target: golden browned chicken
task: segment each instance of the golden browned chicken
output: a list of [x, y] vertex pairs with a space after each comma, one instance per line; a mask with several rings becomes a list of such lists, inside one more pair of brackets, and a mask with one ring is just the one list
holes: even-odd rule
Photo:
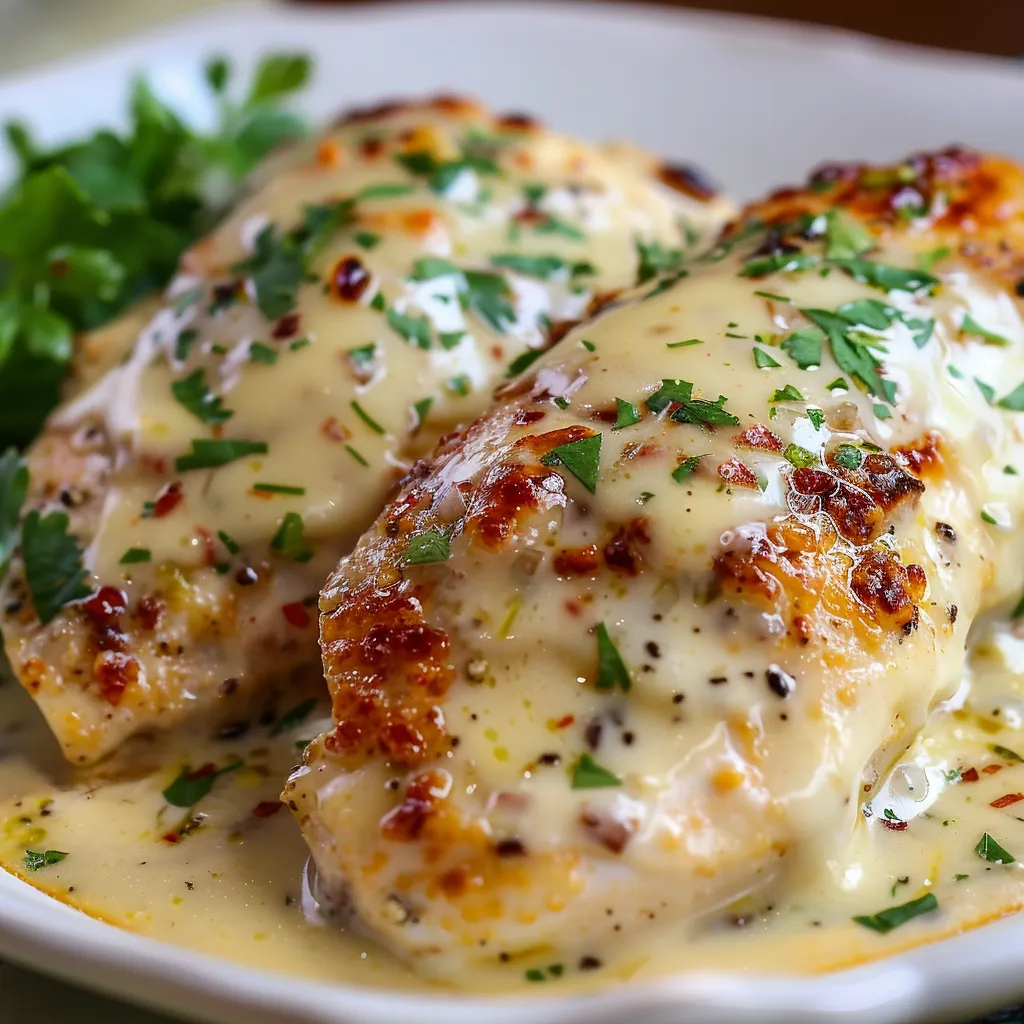
[[31, 486], [21, 541], [5, 585], [1, 626], [14, 671], [39, 704], [69, 759], [92, 762], [135, 731], [170, 726], [195, 712], [214, 720], [251, 696], [290, 686], [289, 675], [317, 664], [315, 598], [326, 575], [374, 517], [415, 454], [483, 410], [495, 383], [537, 357], [563, 325], [637, 280], [676, 265], [728, 208], [694, 173], [622, 147], [599, 148], [548, 132], [524, 117], [498, 117], [465, 100], [443, 99], [352, 113], [321, 138], [274, 159], [243, 202], [215, 233], [188, 251], [164, 301], [141, 330], [137, 315], [85, 344], [79, 392], [56, 412], [29, 455]]
[[1024, 171], [998, 158], [953, 149], [886, 167], [836, 166], [749, 209], [693, 267], [648, 283], [569, 335], [502, 392], [496, 406], [420, 465], [325, 587], [320, 604], [324, 663], [333, 698], [334, 728], [311, 744], [283, 793], [314, 851], [322, 900], [428, 971], [450, 973], [488, 962], [599, 964], [622, 956], [623, 943], [668, 920], [683, 927], [750, 893], [770, 902], [808, 865], [819, 865], [841, 849], [875, 784], [961, 678], [966, 633], [979, 610], [1017, 594], [1023, 578], [1024, 438]]

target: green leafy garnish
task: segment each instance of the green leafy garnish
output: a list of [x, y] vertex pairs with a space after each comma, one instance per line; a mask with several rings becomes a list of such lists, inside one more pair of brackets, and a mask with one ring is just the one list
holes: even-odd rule
[[664, 272], [678, 270], [684, 257], [681, 249], [671, 249], [663, 247], [659, 241], [644, 242], [639, 238], [635, 239], [638, 261], [636, 284], [642, 284]]
[[14, 448], [8, 448], [0, 458], [0, 581], [4, 577], [11, 553], [19, 541], [19, 525], [20, 513], [28, 490], [29, 476], [27, 467]]
[[895, 267], [861, 259], [850, 258], [848, 259], [834, 259], [834, 263], [839, 266], [857, 280], [887, 292], [898, 291], [916, 292], [933, 287], [939, 283], [937, 278], [921, 269], [910, 269]]
[[299, 249], [289, 238], [280, 236], [274, 224], [268, 224], [256, 236], [253, 255], [235, 265], [233, 269], [248, 273], [251, 279], [260, 311], [267, 319], [274, 320], [292, 311], [297, 304], [299, 287], [306, 274], [304, 259]]
[[381, 241], [381, 236], [375, 233], [366, 231], [357, 231], [353, 237], [357, 245], [368, 250], [374, 249]]
[[119, 561], [119, 564], [126, 565], [150, 562], [152, 557], [150, 549], [137, 547], [133, 547], [126, 550]]
[[921, 897], [901, 905], [890, 908], [869, 916], [854, 916], [852, 920], [881, 934], [886, 934], [910, 920], [927, 913], [937, 910], [939, 905], [934, 893], [930, 892]]
[[218, 530], [217, 533], [218, 538], [228, 551], [233, 555], [237, 554], [241, 549], [239, 544], [232, 537], [222, 530]]
[[617, 410], [617, 417], [612, 429], [617, 430], [630, 426], [639, 422], [641, 417], [639, 410], [636, 405], [620, 398], [616, 398]]
[[825, 421], [825, 415], [823, 409], [811, 407], [806, 410], [807, 417], [816, 430], [820, 430]]
[[791, 384], [787, 384], [783, 388], [775, 390], [770, 400], [772, 402], [797, 401], [803, 401], [804, 397], [800, 391]]
[[549, 279], [567, 270], [569, 277], [573, 277], [594, 274], [596, 271], [592, 264], [583, 261], [570, 263], [560, 257], [552, 255], [531, 256], [516, 254], [499, 254], [491, 257], [490, 262], [492, 266], [508, 269], [526, 276]]
[[671, 475], [674, 481], [678, 483], [682, 483], [690, 477], [697, 469], [702, 459], [708, 457], [707, 455], [700, 455], [698, 456], [691, 456], [683, 460], [673, 471]]
[[721, 396], [714, 402], [692, 398], [693, 383], [678, 379], [662, 379], [659, 389], [644, 402], [652, 412], [658, 413], [671, 404], [680, 405], [672, 414], [672, 419], [678, 422], [707, 426], [726, 425], [736, 425], [740, 422], [736, 416], [724, 409], [725, 397]]
[[205, 383], [204, 370], [200, 367], [183, 379], [172, 382], [171, 389], [174, 398], [190, 412], [203, 422], [209, 424], [217, 424], [224, 423], [234, 415], [233, 411], [224, 407], [222, 398], [213, 394]]
[[450, 557], [450, 536], [436, 527], [432, 527], [422, 532], [410, 536], [403, 557], [404, 565], [426, 564], [447, 561]]
[[1005, 396], [996, 403], [999, 407], [1018, 412], [1024, 411], [1024, 381], [1011, 392]]
[[892, 402], [895, 398], [895, 384], [881, 376], [881, 363], [868, 345], [858, 343], [851, 330], [858, 325], [840, 314], [818, 309], [802, 309], [802, 313], [814, 322], [828, 337], [833, 356], [842, 370], [854, 377], [869, 393]]
[[89, 575], [82, 563], [82, 550], [75, 537], [68, 532], [69, 518], [65, 511], [52, 511], [43, 517], [38, 510], [32, 510], [24, 517], [21, 530], [21, 542], [26, 582], [39, 620], [44, 625], [50, 622], [65, 604], [87, 597], [92, 591], [84, 584]]
[[271, 547], [284, 557], [301, 563], [309, 561], [312, 557], [313, 552], [304, 533], [304, 525], [301, 515], [289, 511], [284, 517], [280, 526], [271, 541]]
[[196, 439], [191, 442], [192, 451], [188, 454], [177, 458], [175, 464], [177, 471], [182, 472], [201, 469], [216, 468], [232, 462], [251, 454], [265, 454], [268, 450], [267, 443], [232, 439]]
[[303, 701], [286, 712], [282, 716], [274, 725], [270, 731], [270, 736], [276, 736], [294, 729], [306, 719], [317, 703], [315, 698], [310, 698]]
[[[1011, 749], [998, 744], [992, 744], [988, 747], [993, 753], [1007, 761], [1014, 763], [1024, 763], [1024, 758]], [[1011, 617], [1017, 617], [1016, 615]]]
[[632, 681], [628, 670], [604, 623], [600, 621], [596, 628], [598, 651], [598, 669], [595, 687], [599, 690], [613, 690], [617, 688], [627, 693], [631, 688]]
[[23, 860], [24, 866], [30, 871], [34, 872], [46, 867], [59, 863], [68, 856], [67, 852], [55, 850], [36, 851], [26, 849]]
[[983, 859], [991, 863], [1002, 864], [1011, 864], [1016, 862], [1016, 858], [1001, 846], [989, 833], [985, 832], [975, 847], [975, 852]]
[[1010, 345], [1010, 341], [1005, 337], [983, 327], [969, 314], [965, 314], [961, 324], [961, 330], [962, 332], [982, 337], [988, 343], [1002, 346], [1006, 346]]
[[355, 411], [358, 417], [375, 433], [382, 435], [386, 433], [385, 428], [371, 416], [366, 411], [357, 400], [353, 399], [350, 403], [351, 408]]
[[572, 789], [587, 789], [616, 787], [622, 785], [622, 780], [615, 774], [601, 766], [588, 754], [583, 754], [574, 767], [572, 778]]
[[510, 378], [514, 377], [525, 370], [544, 354], [542, 350], [530, 349], [523, 352], [518, 356], [509, 364], [506, 376]]
[[430, 188], [435, 192], [442, 195], [446, 194], [456, 179], [465, 171], [471, 171], [484, 175], [500, 175], [500, 169], [490, 158], [465, 152], [461, 158], [452, 160], [439, 161], [428, 151], [418, 151], [410, 153], [398, 154], [394, 158], [412, 174], [426, 177]]
[[400, 313], [393, 307], [388, 307], [386, 314], [387, 322], [396, 332], [408, 342], [422, 349], [429, 349], [431, 342], [431, 330], [429, 320], [424, 316], [412, 316]]
[[818, 264], [820, 258], [816, 256], [799, 252], [781, 252], [767, 256], [754, 258], [748, 261], [740, 272], [740, 276], [749, 277], [761, 277], [777, 272], [791, 272], [810, 268]]
[[690, 347], [704, 343], [702, 339], [694, 338], [666, 343], [666, 347], [669, 349], [675, 349], [679, 348]]
[[832, 456], [834, 463], [844, 468], [853, 470], [858, 468], [863, 460], [863, 455], [860, 449], [853, 445], [848, 443], [843, 443], [838, 446]]
[[266, 344], [259, 342], [251, 342], [249, 349], [249, 358], [251, 362], [261, 363], [268, 365], [274, 365], [278, 359], [278, 352]]
[[778, 368], [781, 364], [771, 356], [767, 350], [760, 346], [754, 346], [753, 351], [754, 363], [757, 368]]
[[259, 493], [276, 494], [295, 496], [304, 496], [306, 493], [306, 487], [263, 482], [257, 482], [252, 485], [252, 490]]
[[175, 807], [191, 808], [210, 792], [218, 777], [241, 768], [244, 762], [238, 759], [219, 769], [212, 764], [206, 764], [193, 772], [188, 765], [183, 767], [173, 782], [161, 792], [167, 803]]
[[818, 464], [819, 460], [815, 454], [804, 448], [795, 444], [789, 444], [784, 451], [784, 457], [794, 466], [798, 468], [806, 468]]
[[831, 260], [855, 258], [874, 247], [875, 241], [872, 235], [857, 221], [850, 218], [837, 209], [832, 209], [826, 216], [826, 257]]
[[542, 457], [540, 461], [545, 466], [553, 466], [562, 465], [579, 480], [590, 493], [595, 493], [598, 479], [602, 437], [599, 432], [589, 436], [557, 446]]

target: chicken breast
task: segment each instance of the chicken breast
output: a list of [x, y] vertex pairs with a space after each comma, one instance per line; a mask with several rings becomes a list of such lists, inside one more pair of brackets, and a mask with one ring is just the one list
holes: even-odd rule
[[321, 901], [430, 973], [441, 975], [514, 958], [605, 963], [662, 921], [684, 927], [749, 894], [771, 903], [800, 872], [841, 850], [879, 779], [961, 679], [966, 633], [979, 610], [1017, 594], [1024, 578], [1021, 537], [1024, 400], [1024, 171], [1000, 159], [953, 149], [888, 167], [836, 166], [751, 208], [690, 271], [663, 276], [576, 329], [502, 392], [495, 407], [417, 468], [321, 594], [321, 639], [336, 724], [311, 744], [283, 792], [314, 853]]
[[[626, 147], [599, 148], [550, 133], [523, 116], [497, 117], [467, 101], [443, 99], [352, 113], [322, 138], [273, 160], [249, 195], [215, 233], [188, 252], [164, 302], [141, 331], [133, 316], [84, 347], [79, 393], [57, 411], [29, 455], [31, 486], [21, 552], [8, 574], [0, 623], [11, 662], [73, 762], [95, 761], [138, 730], [167, 727], [196, 712], [213, 720], [318, 663], [315, 598], [326, 575], [372, 520], [415, 454], [484, 409], [495, 383], [536, 356], [559, 330], [634, 281], [679, 263], [710, 225], [722, 222], [728, 208], [692, 169], [668, 166]], [[131, 354], [99, 376], [119, 349]]]

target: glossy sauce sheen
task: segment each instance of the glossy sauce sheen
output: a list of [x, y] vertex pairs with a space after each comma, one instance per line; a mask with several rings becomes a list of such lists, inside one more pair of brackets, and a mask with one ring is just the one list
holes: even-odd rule
[[[640, 244], [655, 244], [678, 260], [729, 209], [693, 177], [624, 146], [599, 148], [548, 132], [525, 118], [498, 118], [469, 102], [443, 99], [352, 113], [329, 133], [270, 162], [219, 230], [188, 251], [163, 303], [151, 303], [82, 345], [78, 392], [56, 412], [30, 454], [31, 506], [68, 513], [93, 586], [111, 587], [97, 604], [68, 605], [41, 629], [16, 561], [6, 585], [2, 631], [16, 674], [39, 702], [70, 759], [83, 764], [105, 755], [136, 730], [168, 727], [194, 713], [223, 718], [237, 705], [292, 687], [289, 674], [317, 667], [315, 596], [328, 572], [376, 515], [389, 490], [442, 433], [476, 416], [516, 361], [546, 347], [562, 322], [575, 319], [637, 278]], [[203, 450], [210, 444], [233, 445], [219, 466]]]

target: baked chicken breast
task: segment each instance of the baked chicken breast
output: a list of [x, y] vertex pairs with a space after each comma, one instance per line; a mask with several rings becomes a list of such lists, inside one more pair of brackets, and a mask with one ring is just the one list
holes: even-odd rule
[[[321, 138], [273, 160], [220, 229], [188, 251], [162, 305], [140, 331], [135, 316], [85, 344], [79, 393], [58, 409], [28, 456], [31, 483], [20, 548], [7, 575], [0, 626], [14, 671], [41, 707], [69, 759], [81, 763], [99, 759], [135, 731], [171, 726], [194, 712], [215, 719], [249, 696], [290, 685], [290, 674], [317, 667], [315, 598], [328, 572], [369, 524], [416, 454], [430, 448], [442, 433], [482, 412], [496, 383], [545, 348], [561, 325], [661, 267], [674, 265], [728, 209], [696, 173], [623, 147], [599, 148], [548, 132], [522, 116], [498, 117], [467, 101], [443, 99], [353, 112]], [[124, 360], [102, 375], [95, 372], [123, 352]]]
[[427, 971], [441, 975], [517, 956], [594, 964], [614, 958], [623, 939], [666, 922], [700, 922], [743, 896], [773, 902], [797, 872], [840, 851], [878, 780], [961, 679], [966, 634], [978, 611], [1017, 594], [1021, 584], [1024, 375], [1024, 171], [998, 158], [952, 149], [887, 166], [826, 166], [801, 190], [782, 191], [749, 208], [695, 264], [652, 281], [578, 328], [503, 390], [493, 408], [416, 468], [321, 594], [321, 642], [336, 724], [311, 744], [283, 792], [314, 853], [321, 900]]

